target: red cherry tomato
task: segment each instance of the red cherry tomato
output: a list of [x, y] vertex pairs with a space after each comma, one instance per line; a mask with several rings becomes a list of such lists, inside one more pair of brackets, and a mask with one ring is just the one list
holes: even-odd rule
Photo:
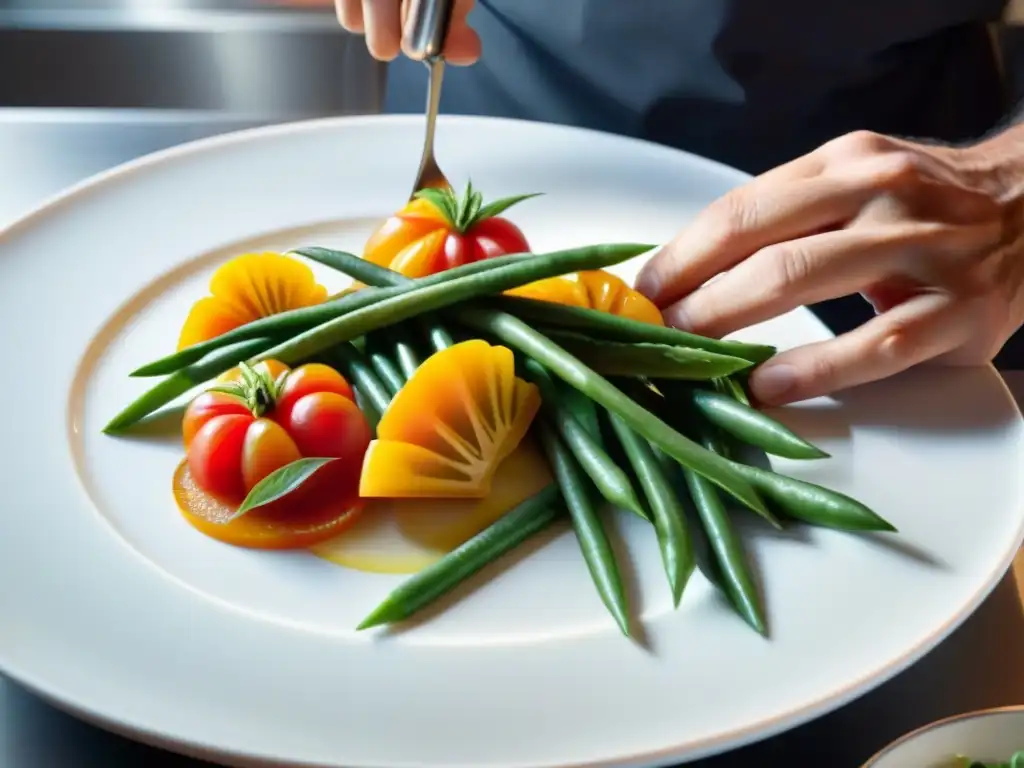
[[[488, 215], [481, 196], [477, 191], [470, 189], [462, 197], [450, 190], [433, 189], [423, 193], [385, 221], [367, 241], [363, 255], [367, 261], [395, 270], [408, 277], [417, 278], [479, 260], [511, 253], [528, 253], [531, 247], [519, 227], [500, 215]], [[502, 210], [517, 200], [510, 199], [496, 202]]]
[[213, 416], [194, 435], [187, 454], [190, 470], [197, 483], [211, 494], [223, 498], [231, 499], [243, 497], [246, 490], [242, 473], [242, 455], [246, 434], [250, 426], [255, 420], [251, 413]]
[[443, 249], [439, 261], [439, 270], [444, 270], [463, 265], [471, 259], [473, 250], [466, 236], [450, 231], [445, 239]]
[[370, 426], [354, 401], [352, 388], [341, 374], [324, 364], [308, 364], [292, 370], [274, 360], [253, 369], [260, 375], [255, 383], [238, 373], [221, 376], [218, 384], [234, 392], [209, 391], [198, 395], [186, 409], [182, 428], [190, 477], [201, 490], [227, 503], [240, 503], [252, 488], [274, 471], [303, 457], [338, 458], [323, 469], [326, 476], [314, 485], [323, 492], [357, 474], [371, 438]]
[[184, 415], [182, 430], [185, 448], [188, 450], [194, 437], [201, 427], [215, 417], [225, 415], [247, 415], [251, 416], [251, 412], [240, 398], [220, 392], [203, 392], [190, 403]]
[[305, 457], [338, 457], [347, 463], [361, 462], [372, 436], [366, 419], [352, 400], [331, 392], [319, 392], [303, 396], [295, 403], [285, 427]]
[[306, 395], [318, 392], [332, 392], [354, 402], [354, 394], [352, 388], [342, 375], [326, 364], [312, 363], [300, 367], [288, 373], [277, 397], [273, 416], [280, 424], [287, 424], [293, 407], [298, 400]]
[[475, 255], [474, 260], [480, 260], [502, 255], [516, 253], [525, 253], [530, 251], [529, 244], [521, 230], [512, 222], [504, 218], [497, 217], [483, 220], [467, 233], [473, 244]]

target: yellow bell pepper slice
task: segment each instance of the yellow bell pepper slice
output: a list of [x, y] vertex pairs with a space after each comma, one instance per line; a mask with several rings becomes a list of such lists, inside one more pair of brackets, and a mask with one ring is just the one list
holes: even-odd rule
[[239, 256], [225, 263], [214, 272], [209, 285], [210, 295], [199, 299], [190, 310], [179, 336], [179, 350], [211, 339], [255, 320], [290, 310], [318, 304], [326, 300], [328, 291], [317, 283], [309, 267], [296, 259], [277, 253], [252, 253]]
[[509, 349], [473, 339], [434, 354], [423, 363], [394, 398], [378, 423], [377, 438], [371, 443], [363, 462], [359, 495], [370, 498], [483, 498], [489, 491], [495, 469], [523, 440], [541, 404], [537, 387], [515, 376], [514, 357]]
[[649, 300], [614, 274], [603, 270], [595, 270], [574, 273], [537, 281], [506, 292], [509, 295], [597, 310], [639, 321], [659, 325], [664, 325], [660, 310]]

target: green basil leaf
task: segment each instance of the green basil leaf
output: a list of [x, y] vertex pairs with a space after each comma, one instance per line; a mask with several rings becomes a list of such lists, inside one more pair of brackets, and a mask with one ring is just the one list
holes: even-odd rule
[[471, 223], [475, 223], [498, 215], [515, 205], [528, 199], [540, 196], [542, 193], [534, 193], [508, 197], [494, 201], [478, 209], [474, 218]]
[[209, 387], [203, 390], [206, 393], [219, 393], [229, 395], [245, 402], [245, 393], [243, 387], [236, 383], [228, 383], [223, 385]]
[[451, 189], [443, 188], [425, 188], [416, 192], [414, 196], [419, 199], [424, 199], [431, 203], [445, 218], [450, 226], [454, 228], [456, 225], [458, 213], [458, 202], [455, 195]]
[[235, 520], [253, 509], [273, 502], [295, 491], [307, 481], [315, 472], [328, 463], [337, 460], [334, 458], [301, 458], [276, 470], [255, 485], [229, 521]]

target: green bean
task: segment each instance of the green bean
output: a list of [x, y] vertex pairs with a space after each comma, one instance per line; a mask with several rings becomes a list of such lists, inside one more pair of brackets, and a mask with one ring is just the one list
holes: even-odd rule
[[557, 486], [552, 484], [510, 510], [488, 527], [439, 560], [410, 577], [389, 594], [358, 626], [358, 630], [394, 623], [407, 619], [450, 591], [486, 566], [492, 563], [547, 527], [564, 512]]
[[[350, 253], [319, 247], [299, 248], [294, 252], [342, 273], [368, 285], [377, 286], [395, 286], [412, 284], [412, 280], [396, 272], [379, 266]], [[498, 265], [516, 263], [530, 259], [532, 254], [510, 254], [493, 259], [473, 262], [419, 280], [418, 284], [423, 285], [432, 280], [450, 279], [454, 272], [456, 276], [473, 274], [493, 268], [497, 260]], [[436, 351], [441, 351], [453, 345], [454, 341], [443, 326], [421, 317], [420, 321]]]
[[221, 350], [200, 362], [181, 369], [161, 381], [127, 406], [104, 427], [103, 432], [109, 435], [120, 434], [128, 428], [195, 387], [208, 381], [250, 357], [269, 348], [277, 342], [277, 338], [258, 338], [248, 340]]
[[363, 354], [350, 343], [343, 343], [328, 351], [324, 355], [328, 362], [342, 373], [361, 397], [368, 408], [362, 408], [374, 432], [381, 417], [390, 403], [392, 396], [385, 385], [379, 380]]
[[454, 340], [446, 328], [437, 323], [426, 321], [421, 318], [421, 325], [424, 329], [435, 351], [442, 351], [454, 345]]
[[[353, 311], [370, 306], [381, 300], [399, 295], [415, 287], [421, 288], [440, 284], [450, 280], [529, 260], [533, 255], [519, 254], [474, 262], [426, 277], [402, 287], [395, 281], [383, 283], [392, 289], [362, 289], [349, 294], [343, 293], [321, 304], [287, 311], [258, 319], [206, 341], [196, 344], [147, 364], [132, 372], [131, 376], [140, 377], [162, 375], [171, 373], [199, 360], [207, 354], [225, 346], [245, 340], [267, 336], [285, 336], [289, 332], [295, 333], [305, 331]], [[365, 269], [375, 269], [391, 275], [391, 272], [353, 255], [321, 248], [307, 248], [294, 252], [333, 267], [325, 258], [316, 258], [317, 255], [329, 254]], [[358, 280], [363, 280], [357, 275], [352, 275]]]
[[577, 420], [564, 400], [558, 387], [544, 368], [532, 360], [526, 360], [524, 367], [527, 377], [538, 386], [543, 404], [543, 411], [547, 419], [554, 427], [580, 466], [604, 498], [613, 504], [628, 510], [645, 519], [649, 519], [634, 490], [627, 474], [615, 464], [592, 434]]
[[715, 384], [719, 391], [731, 397], [743, 405], [748, 407], [752, 407], [747, 393], [744, 379], [746, 372], [741, 374], [729, 376], [716, 380]]
[[378, 331], [367, 336], [366, 356], [378, 378], [388, 389], [393, 397], [404, 387], [405, 379], [393, 360], [391, 359], [389, 345], [386, 339], [380, 335], [384, 332]]
[[667, 397], [685, 399], [709, 422], [743, 442], [761, 449], [770, 454], [793, 459], [815, 459], [826, 458], [830, 455], [797, 435], [785, 426], [762, 412], [738, 402], [730, 396], [711, 390], [694, 387], [679, 386], [670, 382], [655, 382]]
[[[395, 286], [413, 282], [411, 278], [350, 253], [321, 247], [305, 247], [296, 249], [292, 252], [328, 267], [353, 279], [371, 286]], [[531, 258], [530, 254], [512, 254], [493, 259], [474, 262], [436, 274], [459, 272], [463, 274], [474, 274], [488, 269], [486, 261], [493, 263], [499, 260], [499, 265], [523, 262]]]
[[[665, 397], [636, 382], [625, 382], [624, 386], [630, 395], [653, 412], [664, 414], [668, 423], [678, 428], [681, 432], [686, 433], [696, 430], [700, 433], [702, 447], [731, 464], [737, 464], [730, 460], [731, 453], [727, 444], [720, 439], [717, 429], [708, 429], [706, 424], [688, 403], [684, 403], [685, 407], [682, 411], [677, 407], [672, 407]], [[775, 514], [767, 508], [762, 500], [761, 508], [752, 508], [757, 514], [774, 528], [781, 530], [782, 526]]]
[[630, 636], [627, 600], [612, 548], [591, 498], [590, 487], [574, 457], [562, 442], [553, 427], [542, 418], [536, 426], [541, 442], [566, 504], [580, 549], [600, 598], [626, 636]]
[[367, 399], [362, 392], [357, 386], [352, 385], [353, 397], [355, 403], [358, 409], [362, 412], [371, 431], [371, 434], [376, 435], [377, 428], [382, 414], [379, 413]]
[[789, 517], [815, 525], [847, 531], [876, 531], [897, 532], [896, 528], [864, 504], [836, 491], [782, 474], [734, 461], [732, 465], [775, 509]]
[[[731, 461], [736, 470], [745, 477], [772, 508], [783, 516], [814, 525], [848, 531], [873, 531], [898, 532], [895, 527], [864, 504], [846, 495], [824, 487], [743, 462]], [[730, 447], [728, 442], [739, 443], [737, 439], [720, 431], [708, 430], [709, 439], [717, 440], [720, 445], [716, 449], [724, 456]]]
[[598, 338], [622, 342], [645, 342], [700, 349], [725, 355], [743, 358], [755, 364], [767, 360], [777, 352], [775, 347], [729, 340], [712, 339], [672, 328], [634, 320], [596, 310], [513, 296], [501, 296], [488, 301], [487, 308], [504, 311], [537, 325], [581, 332]]
[[696, 513], [693, 502], [682, 476], [681, 467], [655, 448], [656, 455], [663, 465], [663, 471], [674, 480], [677, 474], [684, 487], [680, 488], [674, 481], [672, 486], [676, 489], [678, 495], [686, 499], [686, 520], [694, 551], [696, 567], [713, 587], [722, 593], [729, 605], [743, 618], [725, 587], [725, 576], [712, 551], [707, 533], [700, 518]]
[[723, 376], [749, 367], [751, 363], [744, 359], [699, 349], [643, 342], [624, 343], [598, 340], [579, 333], [546, 329], [539, 329], [546, 336], [599, 373], [614, 376], [637, 376], [672, 379], [707, 380]]
[[762, 600], [755, 584], [743, 545], [731, 522], [727, 511], [715, 488], [704, 478], [683, 466], [683, 475], [722, 579], [722, 586], [732, 604], [747, 623], [763, 636], [767, 631]]
[[[410, 286], [416, 284], [421, 286], [449, 279], [453, 276], [476, 274], [493, 268], [497, 265], [518, 263], [532, 258], [530, 254], [511, 254], [493, 259], [474, 262], [414, 281], [398, 273], [346, 252], [318, 247], [298, 248], [295, 253], [315, 261], [368, 285], [380, 287]], [[455, 343], [449, 332], [440, 324], [431, 319], [419, 317], [415, 321], [426, 334], [435, 351], [443, 351]]]
[[546, 369], [586, 395], [598, 404], [622, 417], [630, 427], [680, 462], [692, 468], [757, 512], [766, 514], [767, 510], [752, 486], [737, 472], [727, 460], [707, 450], [680, 433], [628, 397], [623, 392], [561, 348], [517, 318], [502, 312], [482, 309], [460, 309], [457, 313], [460, 322], [492, 335], [542, 364]]
[[[697, 568], [714, 588], [721, 592], [730, 606], [744, 621], [748, 620], [749, 611], [745, 611], [742, 602], [737, 602], [730, 591], [727, 577], [712, 547], [708, 532], [697, 512], [680, 466], [658, 449], [652, 447], [653, 454], [661, 467], [664, 475], [678, 495], [691, 502], [685, 506], [686, 518], [691, 539]], [[745, 564], [745, 556], [742, 552], [741, 566]], [[678, 487], [678, 480], [682, 480], [683, 488]], [[756, 624], [757, 611], [753, 615]], [[760, 601], [756, 601], [754, 605], [760, 605]], [[708, 490], [714, 492], [709, 486]]]
[[425, 314], [474, 298], [515, 288], [527, 283], [572, 271], [596, 269], [623, 261], [649, 250], [651, 246], [634, 244], [611, 244], [585, 247], [541, 255], [474, 274], [451, 278], [442, 283], [424, 286], [418, 281], [408, 288], [394, 288], [404, 293], [350, 312], [297, 335], [258, 356], [252, 362], [273, 358], [287, 364], [295, 359], [311, 356], [326, 348], [419, 315]]
[[603, 441], [598, 412], [595, 403], [578, 390], [572, 387], [560, 387], [559, 392], [562, 401], [577, 420], [603, 448]]
[[208, 354], [221, 348], [241, 341], [271, 336], [278, 339], [285, 338], [291, 334], [304, 331], [354, 310], [371, 305], [385, 298], [399, 295], [403, 292], [401, 288], [379, 289], [375, 288], [361, 290], [321, 304], [287, 311], [258, 319], [208, 340], [191, 346], [142, 366], [129, 375], [136, 377], [145, 377], [161, 375], [174, 372], [201, 359]]
[[406, 381], [412, 376], [419, 367], [421, 363], [420, 355], [408, 328], [399, 326], [395, 328], [389, 335], [394, 352], [394, 357], [398, 364], [399, 370]]
[[[368, 285], [382, 287], [410, 286], [416, 284], [421, 286], [460, 276], [475, 274], [506, 264], [514, 264], [531, 259], [532, 254], [510, 254], [493, 259], [474, 262], [414, 281], [401, 274], [349, 253], [320, 247], [298, 248], [295, 253], [315, 261]], [[419, 317], [414, 320], [426, 334], [435, 351], [442, 351], [454, 345], [453, 338], [444, 326], [429, 318]]]
[[648, 443], [628, 426], [618, 415], [608, 412], [610, 422], [643, 490], [651, 512], [664, 567], [667, 575], [675, 606], [679, 605], [683, 592], [695, 565], [693, 546], [685, 522], [685, 512]]

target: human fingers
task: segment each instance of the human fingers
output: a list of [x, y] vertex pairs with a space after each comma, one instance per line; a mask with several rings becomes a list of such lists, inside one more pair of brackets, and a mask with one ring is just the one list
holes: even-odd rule
[[349, 32], [355, 34], [362, 34], [364, 30], [363, 7], [362, 0], [335, 0], [336, 11], [339, 22], [344, 29]]
[[[455, 0], [443, 51], [445, 62], [457, 66], [465, 66], [475, 63], [481, 55], [481, 42], [478, 34], [469, 24], [468, 17], [475, 4], [475, 0]], [[408, 49], [407, 43], [403, 39], [402, 50], [407, 56], [414, 57], [414, 53]], [[403, 5], [403, 27], [405, 16], [410, 5], [406, 1]]]
[[446, 61], [454, 65], [461, 66], [469, 65], [475, 62], [481, 56], [481, 42], [478, 34], [469, 23], [468, 17], [475, 5], [475, 0], [457, 0], [453, 13], [452, 23], [445, 46], [445, 55]]
[[768, 245], [798, 238], [843, 224], [853, 219], [867, 202], [881, 194], [898, 192], [920, 180], [921, 165], [910, 152], [891, 152], [852, 160], [844, 165], [826, 169], [821, 175], [778, 184], [765, 177], [734, 190], [713, 203], [647, 263], [638, 277], [637, 288], [659, 306], [664, 307], [697, 289], [700, 285]]
[[467, 26], [463, 26], [451, 29], [445, 48], [445, 58], [446, 62], [456, 66], [467, 66], [473, 64], [480, 58], [482, 50], [481, 40], [475, 30]]
[[391, 61], [401, 52], [402, 23], [401, 0], [362, 0], [362, 10], [367, 48], [372, 56], [381, 61]]
[[753, 371], [748, 382], [755, 400], [767, 405], [780, 405], [834, 393], [855, 386], [887, 377], [944, 354], [962, 345], [971, 333], [963, 303], [944, 293], [922, 293], [836, 338], [799, 347], [783, 352]]
[[857, 293], [894, 275], [905, 273], [914, 261], [955, 251], [974, 234], [952, 226], [929, 222], [902, 222], [893, 224], [830, 231], [765, 247], [724, 274], [667, 308], [663, 313], [667, 324], [707, 336], [720, 337], [745, 327], [768, 320], [798, 307]]

